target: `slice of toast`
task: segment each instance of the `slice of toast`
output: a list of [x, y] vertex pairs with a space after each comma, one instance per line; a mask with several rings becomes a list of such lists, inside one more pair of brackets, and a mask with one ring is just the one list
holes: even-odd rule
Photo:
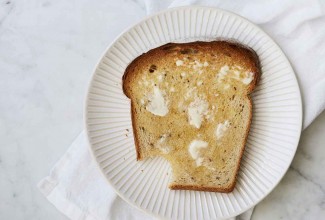
[[238, 44], [224, 41], [215, 41], [211, 42], [197, 42], [180, 44], [172, 43], [153, 49], [135, 59], [127, 68], [123, 77], [123, 90], [126, 96], [131, 99], [132, 122], [138, 161], [148, 157], [161, 156], [168, 160], [172, 168], [172, 180], [170, 184], [170, 189], [182, 189], [223, 192], [230, 192], [234, 189], [236, 178], [249, 130], [252, 116], [252, 103], [249, 95], [254, 89], [260, 77], [260, 70], [258, 58], [254, 51]]

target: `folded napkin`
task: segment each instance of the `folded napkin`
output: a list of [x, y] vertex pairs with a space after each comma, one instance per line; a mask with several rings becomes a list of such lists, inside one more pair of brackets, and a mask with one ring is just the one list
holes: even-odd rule
[[[324, 4], [316, 0], [308, 1], [292, 1], [286, 0], [264, 1], [214, 1], [210, 0], [202, 1], [185, 0], [163, 1], [145, 0], [145, 7], [148, 14], [169, 7], [194, 4], [217, 7], [237, 13], [257, 24], [271, 36], [281, 47], [291, 62], [298, 78], [303, 100], [304, 114], [303, 128], [306, 128], [325, 108], [325, 64], [322, 60], [325, 56], [325, 9]], [[39, 182], [39, 189], [54, 206], [71, 219], [99, 220], [104, 219], [153, 219], [153, 218], [124, 202], [115, 192], [99, 172], [90, 156], [85, 132], [83, 131], [75, 140], [67, 152], [54, 167], [49, 175]], [[251, 218], [252, 209], [236, 218], [246, 220]]]

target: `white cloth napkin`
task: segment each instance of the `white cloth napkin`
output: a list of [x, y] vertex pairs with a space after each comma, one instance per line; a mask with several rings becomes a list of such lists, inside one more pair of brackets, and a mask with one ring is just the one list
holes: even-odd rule
[[[284, 51], [291, 62], [298, 78], [303, 99], [304, 115], [303, 127], [306, 128], [325, 108], [325, 64], [323, 60], [325, 56], [325, 4], [315, 0], [309, 1], [292, 1], [286, 0], [264, 1], [257, 0], [253, 1], [214, 1], [210, 0], [202, 1], [186, 0], [164, 1], [145, 0], [146, 10], [150, 13], [169, 7], [194, 4], [218, 7], [234, 12], [247, 18], [261, 27], [277, 42]], [[151, 217], [128, 204], [118, 197], [112, 188], [101, 175], [90, 157], [85, 132], [82, 132], [74, 141], [67, 152], [54, 167], [49, 175], [39, 182], [39, 189], [54, 206], [71, 219], [99, 220], [104, 219], [153, 219]], [[246, 220], [251, 218], [252, 209], [236, 218]]]

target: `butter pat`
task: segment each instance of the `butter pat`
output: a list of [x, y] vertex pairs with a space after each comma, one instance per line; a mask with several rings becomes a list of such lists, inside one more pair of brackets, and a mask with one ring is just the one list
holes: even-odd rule
[[[227, 75], [228, 75], [228, 77], [242, 82], [242, 83], [246, 85], [250, 84], [253, 80], [254, 78], [254, 74], [251, 72], [247, 72], [245, 73], [240, 71], [242, 68], [243, 67], [235, 66], [235, 70], [234, 68], [230, 69], [228, 65], [224, 65], [226, 66], [221, 67], [218, 73], [217, 74], [217, 79], [219, 83], [223, 80], [224, 80]], [[242, 76], [244, 75], [245, 77]]]
[[219, 82], [224, 79], [226, 75], [227, 75], [229, 71], [229, 66], [227, 65], [223, 65], [225, 66], [221, 67], [217, 75], [218, 79]]
[[195, 69], [197, 69], [203, 67], [203, 64], [198, 61], [195, 60], [194, 62], [196, 63], [193, 65], [194, 70]]
[[158, 87], [154, 87], [153, 94], [150, 94], [148, 98], [148, 105], [146, 106], [146, 110], [147, 110], [153, 114], [159, 116], [166, 116], [169, 110], [168, 109], [167, 103], [161, 91]]
[[228, 129], [230, 126], [230, 124], [228, 120], [227, 119], [224, 123], [220, 123], [218, 124], [216, 129], [215, 134], [218, 140], [223, 137], [225, 133]]
[[181, 66], [185, 63], [181, 60], [177, 60], [176, 62], [176, 66]]
[[247, 76], [242, 80], [243, 83], [247, 85], [252, 82], [253, 78], [254, 80], [253, 73], [251, 72], [247, 72]]
[[204, 158], [202, 156], [201, 150], [208, 147], [208, 143], [204, 141], [200, 140], [193, 140], [190, 144], [188, 150], [192, 158], [196, 161], [196, 165], [199, 166], [201, 166], [203, 162]]
[[208, 103], [202, 99], [196, 98], [195, 101], [191, 102], [188, 108], [188, 118], [190, 125], [192, 125], [197, 128], [200, 128], [203, 120], [204, 119], [203, 116], [208, 114]]

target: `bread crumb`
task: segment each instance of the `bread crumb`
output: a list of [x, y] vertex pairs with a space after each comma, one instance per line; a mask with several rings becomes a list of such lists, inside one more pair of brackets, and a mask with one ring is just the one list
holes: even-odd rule
[[203, 82], [202, 81], [198, 81], [197, 84], [197, 86], [201, 86]]
[[203, 65], [205, 67], [209, 66], [209, 64], [206, 60]]

